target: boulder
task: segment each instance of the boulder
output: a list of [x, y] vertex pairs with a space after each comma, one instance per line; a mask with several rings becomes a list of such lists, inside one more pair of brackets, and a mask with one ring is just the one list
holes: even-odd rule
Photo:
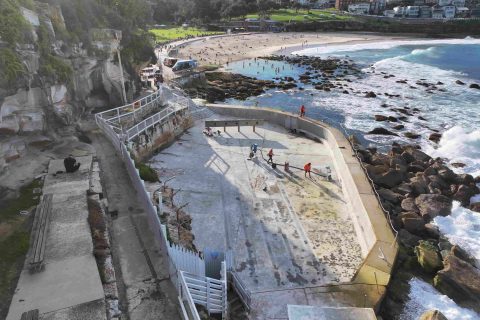
[[392, 169], [389, 169], [388, 171], [380, 175], [379, 175], [372, 177], [375, 183], [382, 187], [389, 188], [389, 189], [394, 187], [401, 183], [401, 182], [405, 180], [405, 173], [401, 171]]
[[417, 173], [416, 176], [410, 179], [410, 185], [412, 188], [413, 193], [417, 194], [418, 195], [426, 193], [428, 193], [428, 186], [430, 182], [429, 178], [424, 175], [422, 174], [424, 173]]
[[405, 137], [406, 137], [410, 139], [416, 139], [420, 138], [420, 135], [415, 133], [410, 132], [406, 132], [405, 134], [404, 132]]
[[[445, 190], [449, 188], [449, 184], [446, 183], [440, 176], [434, 175], [428, 175], [429, 181], [430, 179], [430, 186], [431, 184], [432, 188], [436, 188], [441, 190]], [[426, 173], [427, 170], [431, 168], [430, 166], [424, 173]], [[432, 170], [436, 170], [434, 169], [432, 168]]]
[[476, 268], [452, 254], [449, 254], [444, 261], [444, 268], [438, 272], [434, 279], [434, 286], [441, 292], [454, 300], [458, 304], [464, 307], [473, 309], [477, 312], [480, 312], [480, 270]]
[[426, 272], [430, 273], [434, 273], [442, 268], [443, 266], [441, 258], [438, 247], [433, 243], [429, 241], [420, 240], [414, 251], [417, 257], [417, 259], [420, 265]]
[[419, 210], [415, 203], [415, 199], [413, 198], [406, 198], [401, 202], [401, 206], [403, 210], [407, 211], [411, 211], [415, 213], [419, 213]]
[[419, 210], [422, 217], [426, 220], [430, 220], [439, 215], [442, 216], [446, 216], [450, 214], [452, 207], [452, 201], [447, 197], [442, 195], [434, 194], [421, 194], [415, 199], [415, 203]]
[[419, 235], [423, 234], [422, 233], [425, 229], [425, 222], [422, 217], [421, 217], [417, 214], [414, 212], [405, 212], [400, 215], [400, 216], [404, 229], [413, 234]]
[[378, 193], [382, 199], [390, 202], [393, 204], [399, 204], [402, 200], [404, 197], [401, 195], [392, 191], [393, 190], [381, 188], [379, 190], [378, 188]]
[[414, 147], [408, 147], [406, 148], [405, 149], [405, 153], [406, 152], [412, 156], [414, 160], [412, 161], [418, 161], [425, 162], [430, 160], [431, 158], [430, 156]]
[[378, 127], [377, 127], [367, 133], [368, 134], [386, 135], [398, 136], [398, 135], [384, 128]]
[[480, 85], [475, 83], [471, 83], [473, 84], [470, 84], [469, 88], [477, 89], [480, 90]]
[[379, 122], [387, 121], [388, 119], [388, 117], [383, 115], [375, 115], [375, 121], [381, 121]]
[[474, 202], [476, 203], [471, 203], [469, 207], [469, 209], [476, 212], [480, 212], [480, 202]]
[[440, 237], [440, 233], [439, 229], [437, 225], [430, 223], [428, 223], [424, 225], [426, 234], [430, 237], [436, 239], [437, 239]]
[[455, 83], [461, 85], [465, 85], [465, 83], [460, 80], [456, 80]]
[[431, 135], [430, 133], [429, 140], [437, 143], [441, 140], [442, 134], [438, 133], [432, 133]]
[[371, 164], [376, 165], [382, 165], [389, 166], [390, 164], [390, 157], [384, 154], [380, 153], [375, 153], [372, 155]]
[[449, 182], [454, 182], [456, 175], [452, 170], [447, 168], [443, 168], [443, 169], [438, 170], [438, 174], [444, 181]]
[[370, 91], [371, 92], [367, 92], [365, 95], [366, 98], [375, 98], [377, 96], [374, 92]]
[[458, 201], [461, 202], [462, 206], [467, 207], [469, 206], [470, 202], [470, 198], [474, 196], [477, 193], [478, 189], [474, 186], [460, 185], [457, 190], [453, 195], [453, 199]]
[[453, 255], [462, 260], [471, 264], [471, 265], [475, 267], [476, 265], [476, 259], [464, 250], [458, 246], [457, 245], [453, 245], [450, 251]]
[[401, 244], [406, 247], [408, 248], [412, 248], [416, 246], [421, 239], [421, 238], [415, 235], [404, 229], [400, 229], [398, 232], [398, 238]]
[[464, 185], [474, 184], [475, 181], [472, 175], [468, 174], [460, 174], [456, 176], [455, 182], [458, 184], [466, 184]]
[[440, 311], [436, 310], [428, 310], [420, 316], [419, 320], [448, 320]]
[[397, 125], [393, 127], [393, 129], [398, 130], [404, 129], [404, 125], [400, 125], [402, 124], [398, 125]]

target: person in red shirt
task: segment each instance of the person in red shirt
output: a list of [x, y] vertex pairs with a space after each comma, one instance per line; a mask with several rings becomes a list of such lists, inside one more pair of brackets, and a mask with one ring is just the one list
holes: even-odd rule
[[300, 108], [300, 117], [304, 117], [305, 115], [305, 107], [303, 104]]
[[311, 163], [306, 163], [304, 167], [305, 177], [307, 176], [307, 172], [308, 174], [311, 179]]
[[271, 163], [269, 162], [273, 163], [273, 154], [274, 156], [273, 151], [273, 149], [270, 149], [267, 155], [268, 155], [269, 159], [268, 158], [267, 163]]

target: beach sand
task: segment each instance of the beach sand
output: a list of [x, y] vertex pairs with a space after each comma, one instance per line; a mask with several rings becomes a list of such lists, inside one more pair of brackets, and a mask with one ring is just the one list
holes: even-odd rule
[[325, 32], [319, 33], [260, 33], [233, 35], [218, 37], [208, 37], [200, 39], [174, 43], [179, 50], [177, 56], [186, 59], [196, 59], [200, 65], [223, 65], [229, 62], [274, 54], [288, 54], [293, 51], [320, 45], [347, 44], [380, 41], [399, 40], [411, 38], [412, 37], [385, 35], [371, 33], [363, 34], [361, 33]]

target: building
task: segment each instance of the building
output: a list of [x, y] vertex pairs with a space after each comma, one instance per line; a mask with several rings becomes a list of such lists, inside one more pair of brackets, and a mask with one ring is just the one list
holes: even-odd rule
[[435, 19], [443, 19], [443, 8], [437, 5], [436, 5], [431, 8], [432, 12], [432, 18]]
[[437, 0], [424, 0], [424, 4], [427, 5], [428, 5], [432, 6], [437, 4]]
[[454, 6], [458, 8], [459, 7], [465, 7], [465, 0], [452, 0], [451, 4]]
[[475, 7], [477, 8], [474, 8], [471, 10], [470, 17], [479, 18], [480, 18], [480, 7]]
[[419, 12], [419, 17], [422, 18], [431, 18], [432, 16], [432, 8], [428, 6], [421, 6]]
[[348, 12], [356, 14], [368, 14], [370, 11], [370, 3], [353, 3], [355, 4], [350, 4], [348, 7]]
[[438, 5], [443, 7], [444, 6], [450, 5], [452, 0], [438, 0]]
[[394, 7], [393, 10], [395, 14], [395, 17], [403, 17], [405, 15], [406, 7], [402, 7], [398, 6], [396, 7]]
[[456, 11], [456, 7], [454, 6], [444, 6], [443, 9], [443, 15], [445, 19], [453, 19], [455, 16]]
[[395, 16], [395, 11], [393, 10], [385, 10], [384, 12], [384, 16], [386, 16], [392, 18]]
[[412, 3], [416, 6], [421, 6], [425, 5], [425, 0], [414, 0], [414, 3]]
[[374, 14], [380, 14], [385, 10], [386, 6], [386, 0], [370, 0], [370, 12]]
[[337, 10], [344, 11], [348, 11], [348, 6], [351, 4], [361, 3], [365, 3], [366, 0], [335, 0], [335, 7]]
[[419, 6], [408, 6], [405, 11], [405, 15], [411, 18], [415, 18], [419, 16], [420, 8]]
[[464, 18], [469, 17], [470, 14], [470, 10], [466, 7], [456, 7], [456, 17], [460, 18]]

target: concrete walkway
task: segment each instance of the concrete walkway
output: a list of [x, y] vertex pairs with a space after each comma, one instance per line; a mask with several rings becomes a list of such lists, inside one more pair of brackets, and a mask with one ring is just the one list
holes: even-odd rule
[[121, 309], [132, 320], [180, 319], [177, 307], [177, 297], [175, 289], [169, 279], [168, 266], [166, 262], [167, 254], [159, 249], [149, 228], [147, 217], [136, 197], [136, 192], [132, 185], [127, 172], [121, 160], [117, 155], [114, 148], [98, 129], [90, 128], [89, 135], [96, 150], [101, 170], [101, 175], [105, 194], [109, 204], [109, 212], [118, 211], [118, 216], [114, 218], [110, 227], [113, 247], [113, 255], [119, 289]]
[[38, 308], [42, 319], [86, 319], [106, 319], [104, 294], [93, 252], [93, 247], [90, 229], [88, 224], [87, 191], [89, 187], [90, 170], [92, 161], [92, 156], [76, 158], [81, 164], [80, 171], [70, 174], [56, 172], [64, 171], [63, 160], [51, 160], [43, 189], [44, 194], [53, 194], [44, 261], [45, 265], [44, 271], [32, 273], [27, 269], [31, 252], [27, 256], [25, 267], [20, 276], [7, 318], [9, 320], [19, 320], [23, 312]]

